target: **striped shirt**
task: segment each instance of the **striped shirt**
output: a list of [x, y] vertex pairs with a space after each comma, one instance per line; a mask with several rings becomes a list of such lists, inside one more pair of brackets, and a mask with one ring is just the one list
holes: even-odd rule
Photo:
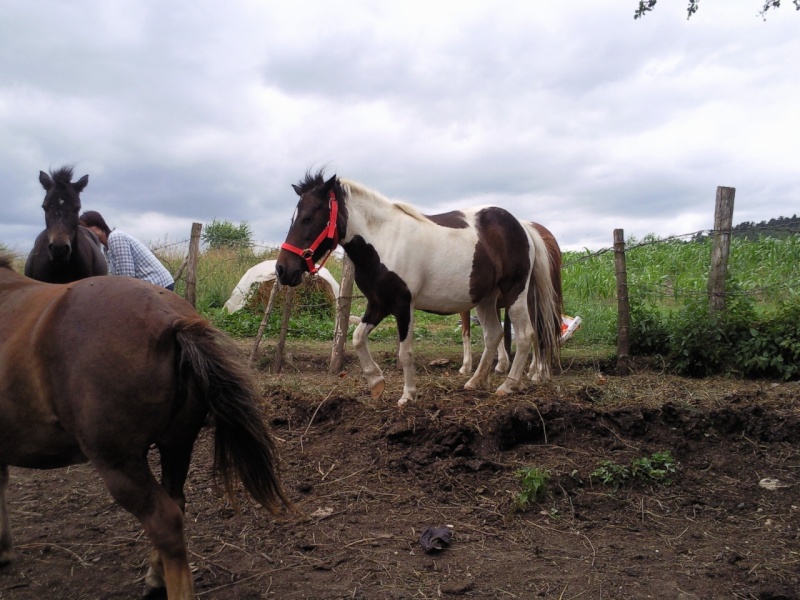
[[114, 230], [107, 237], [106, 257], [109, 265], [109, 272], [114, 275], [120, 275], [138, 278], [165, 288], [175, 283], [168, 270], [163, 266], [155, 255], [142, 242], [119, 230]]

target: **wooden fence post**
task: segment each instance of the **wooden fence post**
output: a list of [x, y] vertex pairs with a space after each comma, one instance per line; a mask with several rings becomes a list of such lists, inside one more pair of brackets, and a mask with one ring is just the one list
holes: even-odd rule
[[268, 323], [275, 299], [280, 287], [280, 284], [276, 276], [274, 280], [266, 308], [256, 336], [249, 360], [251, 366], [253, 365], [264, 331]]
[[196, 307], [196, 275], [199, 253], [200, 237], [202, 226], [200, 223], [192, 223], [191, 235], [187, 263], [185, 298], [193, 307]]
[[708, 283], [709, 305], [709, 310], [712, 315], [724, 311], [726, 302], [725, 298], [727, 270], [729, 254], [735, 192], [735, 188], [718, 186], [716, 196], [714, 227], [714, 238], [712, 250], [710, 274]]
[[284, 348], [286, 339], [288, 332], [289, 321], [294, 297], [295, 288], [291, 287], [287, 287], [284, 296], [284, 308], [282, 318], [281, 328], [278, 343], [276, 349], [276, 353], [273, 374], [279, 374], [282, 368]]
[[342, 371], [344, 363], [344, 352], [349, 324], [349, 320], [352, 302], [352, 294], [354, 278], [354, 265], [345, 253], [342, 260], [342, 277], [339, 294], [336, 304], [337, 306], [333, 345], [329, 370], [330, 374], [336, 374]]
[[617, 371], [619, 375], [629, 375], [629, 349], [630, 309], [628, 293], [624, 235], [623, 229], [614, 229], [614, 238], [615, 262], [618, 307]]

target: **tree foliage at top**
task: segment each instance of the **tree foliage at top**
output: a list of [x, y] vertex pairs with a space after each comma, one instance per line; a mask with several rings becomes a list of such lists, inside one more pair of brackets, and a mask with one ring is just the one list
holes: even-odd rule
[[235, 225], [229, 221], [214, 219], [211, 224], [206, 225], [203, 230], [201, 236], [202, 241], [206, 243], [210, 249], [218, 249], [222, 248], [239, 250], [253, 247], [252, 232], [249, 224], [243, 220], [239, 225]]
[[[634, 14], [634, 19], [642, 18], [645, 14], [653, 10], [658, 0], [640, 0], [639, 5]], [[766, 20], [766, 13], [771, 9], [780, 7], [781, 0], [766, 0], [759, 14]], [[689, 0], [687, 10], [687, 19], [691, 18], [698, 10], [700, 0]], [[800, 0], [792, 0], [796, 10], [800, 11]]]

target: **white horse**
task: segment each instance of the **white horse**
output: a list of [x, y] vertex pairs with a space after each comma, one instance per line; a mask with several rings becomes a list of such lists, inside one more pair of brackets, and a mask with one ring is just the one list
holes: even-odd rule
[[300, 198], [290, 230], [277, 259], [276, 274], [283, 285], [299, 285], [304, 271], [315, 272], [317, 261], [322, 260], [340, 243], [355, 266], [355, 281], [367, 300], [366, 310], [352, 340], [373, 397], [380, 397], [386, 385], [382, 371], [370, 354], [366, 336], [388, 315], [394, 315], [398, 326], [399, 362], [404, 372], [404, 387], [398, 405], [416, 399], [412, 341], [415, 309], [444, 315], [461, 313], [474, 307], [483, 327], [484, 351], [477, 369], [465, 385], [465, 389], [486, 389], [493, 359], [504, 333], [496, 309], [498, 302], [506, 308], [515, 332], [517, 352], [506, 379], [496, 391], [506, 395], [522, 387], [525, 364], [532, 349], [540, 361], [549, 361], [557, 350], [560, 316], [553, 291], [548, 253], [540, 238], [533, 239], [523, 224], [503, 208], [491, 206], [476, 207], [428, 218], [408, 204], [395, 203], [356, 182], [334, 176], [326, 180], [322, 171], [315, 174], [307, 173], [305, 179], [293, 187]]

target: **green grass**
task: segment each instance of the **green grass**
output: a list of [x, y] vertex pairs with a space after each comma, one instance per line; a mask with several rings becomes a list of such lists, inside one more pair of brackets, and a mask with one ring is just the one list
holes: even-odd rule
[[[627, 239], [626, 256], [629, 298], [632, 304], [645, 305], [656, 314], [670, 315], [687, 304], [705, 298], [711, 251], [711, 239], [700, 242], [665, 241], [649, 235], [642, 240]], [[582, 326], [564, 348], [564, 353], [613, 354], [616, 345], [617, 325], [617, 308], [614, 252], [608, 251], [597, 254], [586, 252], [564, 252], [563, 286], [566, 314], [582, 316]], [[800, 236], [794, 235], [779, 239], [766, 237], [752, 241], [739, 237], [732, 238], [729, 262], [729, 274], [737, 294], [744, 294], [753, 299], [758, 310], [763, 311], [787, 302], [796, 302], [800, 283]], [[276, 258], [277, 250], [260, 248], [255, 250], [205, 250], [200, 256], [197, 278], [197, 307], [217, 324], [240, 337], [252, 337], [262, 319], [261, 311], [243, 311], [232, 317], [220, 309], [245, 271], [260, 261]], [[444, 316], [416, 312], [414, 338], [431, 345], [453, 346], [461, 343], [458, 315]], [[313, 340], [329, 340], [333, 333], [333, 315], [305, 310], [302, 298], [291, 318], [289, 333], [292, 337]], [[371, 341], [392, 344], [396, 339], [397, 333], [393, 318], [389, 317], [370, 335]], [[185, 250], [166, 247], [156, 253], [174, 274], [185, 257]], [[362, 315], [367, 303], [356, 287], [353, 293], [351, 315]], [[341, 280], [342, 261], [334, 255], [325, 265], [337, 280]], [[280, 311], [275, 309], [267, 328], [267, 335], [277, 335]], [[474, 328], [473, 333], [475, 353], [481, 349], [480, 328]], [[183, 294], [185, 284], [182, 280], [177, 283], [177, 292]]]

